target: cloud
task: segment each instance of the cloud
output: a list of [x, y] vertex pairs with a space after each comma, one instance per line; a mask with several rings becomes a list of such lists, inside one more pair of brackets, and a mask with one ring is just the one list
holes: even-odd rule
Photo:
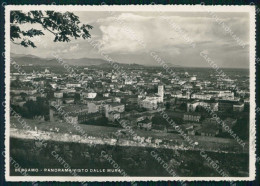
[[[202, 17], [195, 17], [193, 18], [189, 17], [173, 16], [165, 15], [161, 16], [155, 15], [143, 16], [132, 13], [123, 13], [115, 16], [99, 19], [100, 27], [102, 34], [100, 41], [103, 47], [103, 50], [109, 53], [118, 52], [140, 52], [140, 50], [144, 50], [143, 42], [148, 50], [155, 50], [168, 48], [170, 46], [181, 45], [185, 44], [188, 45], [193, 42], [201, 44], [204, 43], [219, 44], [228, 42], [231, 46], [237, 41], [230, 39], [231, 35], [227, 33], [221, 24], [220, 24], [210, 15]], [[245, 22], [246, 19], [236, 18], [221, 18], [222, 22], [229, 26], [232, 31], [242, 40], [243, 39], [247, 42], [248, 40], [246, 28], [241, 27]]]
[[69, 51], [72, 51], [70, 52], [77, 50], [79, 46], [79, 44], [74, 45], [70, 46]]

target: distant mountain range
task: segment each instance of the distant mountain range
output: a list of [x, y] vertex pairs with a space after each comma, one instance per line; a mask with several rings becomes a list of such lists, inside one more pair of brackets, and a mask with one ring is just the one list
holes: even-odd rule
[[[94, 58], [88, 58], [70, 59], [66, 59], [46, 58], [41, 58], [37, 56], [31, 55], [27, 55], [11, 53], [11, 57], [13, 61], [20, 65], [28, 65], [30, 64], [38, 66], [58, 66], [62, 65], [63, 62], [69, 65], [73, 66], [94, 66], [111, 67], [111, 64], [107, 61], [102, 59]], [[122, 66], [127, 67], [131, 66], [132, 67], [139, 67], [137, 68], [143, 67], [143, 65], [132, 63], [134, 64], [126, 64], [115, 62], [118, 66]], [[59, 62], [58, 60], [63, 60]]]
[[53, 58], [42, 58], [32, 55], [27, 55], [17, 54], [11, 53], [11, 56], [12, 60], [13, 60], [20, 65], [26, 65], [33, 64], [31, 65], [50, 66], [57, 66], [62, 64], [62, 62], [63, 62], [69, 65], [85, 66], [100, 65], [104, 65], [108, 63], [108, 62], [102, 59], [87, 58], [73, 59], [61, 59], [63, 61], [57, 61], [60, 59]]
[[[94, 66], [111, 67], [111, 63], [103, 59], [95, 58], [89, 58], [69, 59], [61, 59], [63, 58], [58, 59], [54, 58], [42, 58], [37, 56], [31, 55], [27, 55], [11, 53], [11, 57], [13, 61], [20, 65], [24, 65], [28, 66], [30, 64], [37, 66], [58, 66], [62, 65], [63, 62], [69, 65], [74, 66]], [[118, 66], [136, 68], [140, 68], [145, 67], [145, 65], [137, 64], [136, 63], [128, 64], [115, 62]], [[168, 67], [181, 67], [181, 66], [168, 63], [167, 62]], [[158, 66], [154, 66], [154, 67], [158, 67], [159, 65]], [[61, 60], [60, 62], [57, 60]]]

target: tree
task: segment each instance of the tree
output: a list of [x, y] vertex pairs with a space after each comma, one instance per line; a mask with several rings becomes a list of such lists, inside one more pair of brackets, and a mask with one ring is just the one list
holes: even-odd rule
[[186, 112], [187, 108], [187, 104], [185, 103], [181, 103], [180, 107], [178, 107], [182, 110], [185, 110]]
[[80, 24], [79, 17], [70, 12], [60, 13], [62, 12], [48, 11], [31, 11], [27, 12], [17, 11], [12, 11], [10, 17], [10, 38], [13, 43], [19, 45], [26, 47], [30, 46], [34, 48], [37, 46], [29, 39], [36, 36], [45, 35], [41, 30], [32, 28], [28, 30], [21, 30], [20, 25], [28, 23], [41, 25], [43, 29], [48, 31], [54, 35], [54, 42], [69, 42], [71, 37], [72, 38], [76, 39], [81, 37], [85, 39], [90, 37], [89, 30], [93, 28], [91, 25], [85, 24]]
[[249, 138], [249, 116], [244, 115], [241, 113], [239, 113], [243, 115], [239, 118], [239, 116], [238, 116], [234, 118], [238, 118], [237, 121], [237, 122], [232, 128], [233, 131], [240, 139], [245, 140], [247, 141]]
[[19, 94], [21, 95], [19, 96], [21, 96], [24, 101], [27, 96], [27, 94], [23, 92]]
[[80, 97], [81, 98], [79, 93], [75, 93], [74, 98], [74, 102], [76, 102], [80, 101]]
[[44, 116], [49, 114], [49, 107], [44, 101], [44, 99], [37, 99], [37, 101], [36, 102], [31, 100], [27, 101], [24, 105], [22, 109], [23, 109], [21, 115], [24, 117], [29, 118], [33, 118], [35, 116], [44, 115]]
[[11, 87], [17, 88], [22, 87], [22, 84], [20, 80], [16, 79], [17, 80], [11, 81]]
[[166, 105], [165, 106], [167, 110], [169, 110], [171, 106], [170, 102], [166, 102]]

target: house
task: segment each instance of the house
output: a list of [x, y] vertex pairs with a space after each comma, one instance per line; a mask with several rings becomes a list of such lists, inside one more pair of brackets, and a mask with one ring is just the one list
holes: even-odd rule
[[198, 134], [200, 134], [202, 136], [215, 136], [219, 134], [219, 130], [220, 131], [218, 127], [213, 125], [214, 126], [210, 125], [202, 125], [201, 129], [197, 130]]
[[243, 112], [244, 110], [244, 103], [237, 103], [239, 104], [234, 104], [233, 107], [233, 111], [236, 112]]
[[175, 91], [171, 93], [171, 97], [178, 98], [182, 98], [189, 99], [189, 95], [185, 94], [184, 95], [182, 91]]
[[208, 108], [213, 111], [218, 111], [219, 104], [217, 104], [219, 103], [212, 100], [206, 100], [202, 101], [196, 100], [195, 101], [189, 102], [187, 104], [187, 112], [195, 112], [197, 107], [199, 106], [204, 108]]
[[82, 123], [86, 121], [87, 121], [88, 117], [88, 107], [85, 105], [70, 105], [62, 107], [62, 109], [66, 115], [62, 115], [62, 117], [64, 117], [66, 116], [65, 120], [68, 122], [76, 124]]
[[62, 90], [61, 91], [61, 92], [66, 93], [75, 93], [77, 91], [74, 89], [70, 89], [66, 88]]
[[146, 144], [147, 143], [151, 143], [152, 141], [152, 137], [147, 137], [149, 138], [145, 139]]
[[126, 102], [130, 104], [138, 104], [138, 98], [136, 97], [126, 97]]
[[71, 82], [72, 83], [67, 83], [66, 86], [68, 88], [76, 88], [76, 87], [80, 88], [81, 86], [81, 84], [80, 83], [76, 83], [75, 81], [75, 83]]
[[205, 118], [207, 119], [203, 120], [202, 124], [206, 124], [215, 125], [219, 124], [220, 121], [216, 120], [216, 118]]
[[141, 113], [134, 111], [130, 111], [132, 112], [122, 114], [122, 117], [126, 118], [131, 122], [129, 123], [133, 126], [137, 126], [138, 124], [139, 123], [147, 119], [148, 120], [150, 121], [153, 117], [153, 114], [145, 113], [146, 114], [142, 113]]
[[16, 102], [14, 101], [22, 100], [23, 99], [21, 95], [15, 95], [11, 97], [11, 102]]
[[219, 100], [219, 111], [224, 111], [222, 112], [231, 111], [233, 110], [233, 105], [237, 104], [239, 102], [232, 100]]
[[36, 97], [45, 98], [47, 97], [47, 93], [39, 93], [35, 94]]
[[103, 93], [103, 97], [109, 97], [110, 95], [110, 93]]
[[23, 107], [23, 105], [27, 102], [22, 100], [18, 100], [16, 101], [15, 101], [11, 104], [16, 105], [22, 107]]
[[146, 119], [144, 120], [143, 120], [137, 123], [138, 128], [147, 130], [151, 130], [152, 126], [152, 122], [150, 120]]
[[88, 104], [89, 102], [97, 104], [102, 104], [112, 102], [112, 98], [104, 97], [95, 97], [94, 99], [90, 99], [86, 98], [82, 100], [83, 104]]
[[94, 113], [99, 112], [100, 108], [100, 104], [97, 104], [92, 102], [88, 102], [87, 104], [88, 108], [88, 113]]
[[145, 108], [149, 110], [153, 110], [157, 109], [158, 105], [157, 106], [158, 101], [157, 98], [151, 97], [146, 97], [146, 98], [140, 101], [139, 103], [140, 107], [141, 107]]
[[117, 97], [114, 97], [113, 102], [117, 102], [120, 103], [121, 102], [121, 98]]
[[131, 78], [127, 78], [126, 80], [125, 78], [125, 85], [132, 85], [133, 84], [133, 80]]
[[54, 89], [58, 88], [57, 87], [57, 83], [50, 83], [50, 86]]
[[54, 97], [57, 98], [63, 98], [63, 92], [57, 91], [59, 92], [54, 92]]
[[133, 140], [137, 142], [142, 143], [145, 141], [145, 137], [135, 136], [134, 134]]
[[155, 143], [156, 145], [160, 145], [162, 143], [162, 139], [155, 139]]
[[13, 88], [9, 91], [12, 93], [16, 95], [23, 93], [27, 94], [28, 95], [32, 95], [38, 92], [37, 91], [36, 89], [33, 89], [29, 87], [23, 87], [21, 88]]
[[191, 76], [189, 79], [189, 81], [196, 81], [196, 76]]
[[26, 99], [27, 101], [31, 100], [32, 101], [36, 101], [37, 99], [37, 97], [33, 95], [29, 96], [27, 96]]
[[194, 129], [187, 129], [187, 134], [190, 135], [195, 135], [195, 133], [196, 133]]
[[74, 103], [74, 98], [66, 98], [62, 100], [64, 101], [63, 102], [66, 104], [70, 104]]
[[192, 94], [191, 97], [193, 99], [206, 100], [210, 100], [213, 96], [214, 98], [214, 94], [210, 94], [197, 92], [197, 93]]
[[94, 99], [97, 95], [97, 93], [93, 92], [82, 92], [81, 94], [82, 98]]
[[104, 111], [107, 118], [110, 112], [117, 112], [121, 113], [125, 111], [125, 106], [124, 104], [116, 103], [106, 103], [108, 104], [104, 105]]
[[50, 99], [49, 102], [50, 105], [62, 105], [63, 103], [62, 99], [56, 98], [52, 98], [54, 99]]
[[15, 73], [11, 73], [11, 80], [18, 80], [23, 81], [27, 79], [28, 75], [26, 74]]
[[109, 112], [107, 115], [108, 120], [114, 122], [116, 120], [120, 119], [120, 112], [113, 111], [115, 112]]
[[200, 106], [200, 102], [198, 101], [193, 101], [188, 103], [187, 104], [187, 112], [194, 112], [196, 109], [199, 104]]
[[183, 116], [183, 121], [199, 122], [200, 122], [201, 116], [199, 113], [187, 112], [188, 113], [184, 113]]

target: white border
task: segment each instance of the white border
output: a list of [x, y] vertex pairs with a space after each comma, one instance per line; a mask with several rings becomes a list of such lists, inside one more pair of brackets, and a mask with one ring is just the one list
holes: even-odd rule
[[[10, 32], [10, 19], [9, 15], [11, 10], [22, 10], [26, 11], [33, 10], [38, 10], [79, 11], [134, 11], [132, 12], [141, 11], [156, 11], [155, 7], [164, 12], [207, 12], [205, 6], [199, 5], [130, 5], [110, 6], [106, 5], [100, 6], [60, 5], [6, 5], [5, 8], [5, 47], [6, 51], [5, 56], [6, 57], [5, 64], [5, 69], [6, 101], [7, 99], [5, 110], [6, 127], [5, 132], [5, 145], [6, 149], [5, 158], [5, 162], [9, 162], [9, 157], [10, 117], [10, 102], [9, 104], [10, 96]], [[255, 144], [255, 136], [250, 135], [249, 142], [250, 158], [249, 163], [249, 177], [105, 177], [93, 176], [89, 177], [77, 176], [79, 177], [71, 176], [10, 176], [10, 163], [5, 164], [6, 169], [5, 174], [6, 181], [78, 181], [143, 181], [214, 181], [250, 181], [255, 179], [256, 173], [255, 160], [256, 162], [255, 146], [252, 146], [253, 142]], [[218, 5], [216, 6], [206, 6], [207, 10], [214, 12], [248, 12], [250, 16], [250, 129], [255, 129], [255, 110], [256, 106], [255, 99], [255, 48], [256, 43], [255, 38], [255, 6], [224, 6]]]

